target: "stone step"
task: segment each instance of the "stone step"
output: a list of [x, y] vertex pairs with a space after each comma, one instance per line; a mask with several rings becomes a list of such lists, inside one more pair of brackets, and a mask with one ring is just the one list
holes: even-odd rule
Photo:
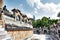
[[4, 29], [6, 28], [0, 28], [0, 37], [2, 35], [6, 35], [7, 33], [8, 32]]

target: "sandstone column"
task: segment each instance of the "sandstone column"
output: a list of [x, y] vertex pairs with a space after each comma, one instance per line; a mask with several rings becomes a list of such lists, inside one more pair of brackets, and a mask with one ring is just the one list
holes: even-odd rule
[[2, 8], [2, 6], [3, 0], [0, 0], [0, 8]]
[[16, 22], [17, 13], [15, 11], [15, 20]]

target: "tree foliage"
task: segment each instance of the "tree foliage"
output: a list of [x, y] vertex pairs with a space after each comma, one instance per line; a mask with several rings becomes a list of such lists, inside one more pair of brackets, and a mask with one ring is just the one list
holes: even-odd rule
[[43, 19], [34, 20], [33, 19], [32, 24], [34, 28], [45, 27], [43, 26], [48, 27], [54, 23], [57, 23], [58, 20], [56, 19], [57, 20], [53, 19], [50, 19], [50, 16], [49, 18], [45, 17], [41, 18]]

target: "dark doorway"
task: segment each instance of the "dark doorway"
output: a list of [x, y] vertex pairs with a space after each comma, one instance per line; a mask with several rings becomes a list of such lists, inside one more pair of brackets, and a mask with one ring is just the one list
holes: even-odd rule
[[59, 37], [60, 39], [60, 30], [58, 30]]
[[48, 33], [47, 32], [47, 30], [44, 30], [44, 34]]

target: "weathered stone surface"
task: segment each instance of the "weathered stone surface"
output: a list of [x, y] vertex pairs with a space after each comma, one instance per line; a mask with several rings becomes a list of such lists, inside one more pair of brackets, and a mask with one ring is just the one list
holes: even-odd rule
[[21, 40], [26, 38], [30, 36], [32, 36], [33, 32], [32, 30], [26, 31], [20, 30], [22, 31], [8, 31], [8, 33], [13, 39], [14, 40]]
[[2, 8], [2, 0], [0, 0], [0, 8]]

